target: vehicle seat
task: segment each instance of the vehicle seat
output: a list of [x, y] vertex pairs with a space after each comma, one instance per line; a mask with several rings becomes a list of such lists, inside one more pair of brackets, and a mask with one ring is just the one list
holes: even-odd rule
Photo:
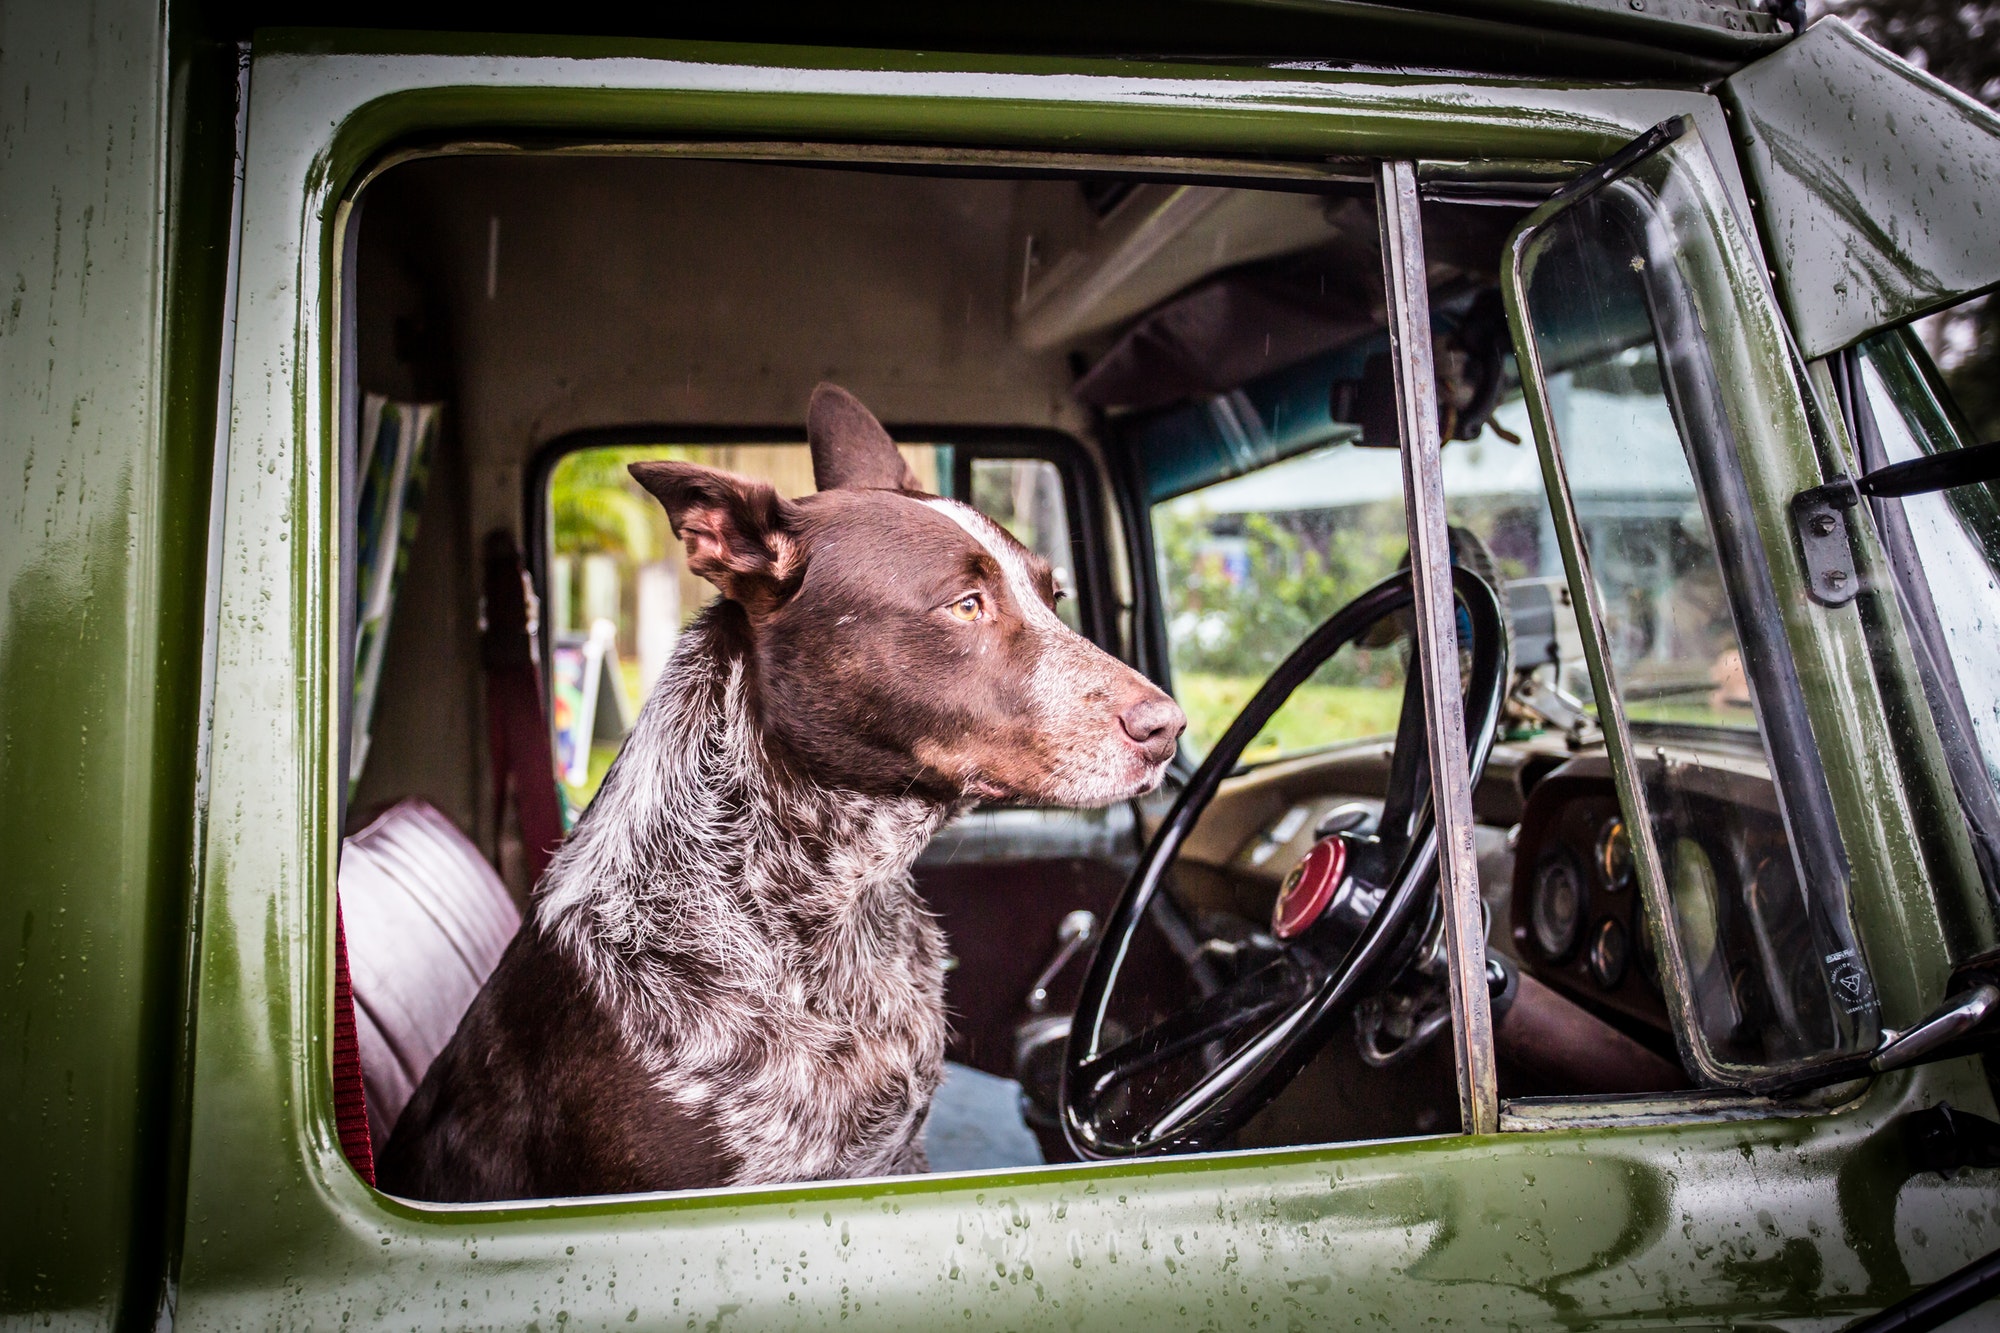
[[375, 1145], [382, 1145], [430, 1064], [454, 1034], [464, 1014], [520, 925], [521, 916], [501, 879], [476, 848], [443, 814], [421, 799], [399, 801], [345, 842], [338, 875], [338, 894], [352, 989], [355, 1025], [370, 1136]]

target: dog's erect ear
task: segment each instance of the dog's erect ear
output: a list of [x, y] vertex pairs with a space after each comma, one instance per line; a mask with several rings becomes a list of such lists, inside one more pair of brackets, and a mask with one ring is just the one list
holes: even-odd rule
[[772, 610], [795, 589], [803, 567], [802, 552], [795, 538], [793, 506], [780, 498], [768, 483], [695, 464], [663, 461], [631, 463], [629, 473], [663, 504], [676, 534], [684, 541], [690, 570], [754, 613]]
[[841, 488], [922, 490], [920, 482], [875, 416], [854, 395], [830, 383], [820, 383], [812, 394], [808, 415], [808, 433], [816, 485], [821, 492]]

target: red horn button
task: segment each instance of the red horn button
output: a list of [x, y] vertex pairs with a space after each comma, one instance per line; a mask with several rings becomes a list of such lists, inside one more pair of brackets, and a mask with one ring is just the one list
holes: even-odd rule
[[1288, 940], [1298, 936], [1316, 921], [1336, 894], [1344, 875], [1347, 850], [1344, 839], [1334, 836], [1320, 839], [1289, 873], [1283, 883], [1273, 907], [1272, 930], [1279, 939]]

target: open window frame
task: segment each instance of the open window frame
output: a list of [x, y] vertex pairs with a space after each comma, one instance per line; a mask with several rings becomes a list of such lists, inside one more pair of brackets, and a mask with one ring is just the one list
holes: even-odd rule
[[[1709, 1089], [1781, 1095], [1853, 1078], [1885, 1029], [1877, 972], [1894, 963], [1864, 946], [1870, 894], [1853, 883], [1873, 857], [1855, 857], [1852, 842], [1882, 832], [1851, 780], [1879, 764], [1853, 752], [1850, 729], [1828, 708], [1830, 689], [1860, 685], [1848, 660], [1858, 626], [1811, 605], [1789, 533], [1771, 520], [1787, 477], [1816, 474], [1816, 455], [1828, 449], [1800, 364], [1751, 251], [1740, 202], [1730, 199], [1695, 123], [1677, 116], [1654, 126], [1526, 218], [1512, 236], [1505, 294], [1572, 597], [1585, 609], [1583, 642], [1616, 785], [1631, 829], [1647, 919], [1658, 940], [1665, 995], [1685, 1062]], [[1802, 1057], [1764, 1062], [1733, 1060], [1715, 1048], [1695, 1007], [1695, 994], [1633, 724], [1626, 716], [1607, 632], [1607, 614], [1564, 461], [1531, 292], [1539, 251], [1560, 243], [1561, 230], [1585, 206], [1609, 210], [1638, 252], [1630, 262], [1659, 351], [1661, 379], [1710, 530], [1759, 725], [1760, 740], [1802, 891], [1816, 951], [1824, 952], [1830, 993], [1858, 959], [1864, 971], [1846, 1015], [1833, 1014], [1833, 1042]], [[1716, 373], [1725, 356], [1735, 374]]]

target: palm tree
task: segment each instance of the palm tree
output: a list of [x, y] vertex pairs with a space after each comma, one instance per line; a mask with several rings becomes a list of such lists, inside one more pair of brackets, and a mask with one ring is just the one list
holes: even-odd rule
[[664, 515], [628, 475], [627, 463], [663, 455], [659, 448], [587, 448], [568, 455], [556, 465], [550, 484], [551, 526], [554, 551], [562, 555], [611, 554], [637, 566], [658, 558]]

